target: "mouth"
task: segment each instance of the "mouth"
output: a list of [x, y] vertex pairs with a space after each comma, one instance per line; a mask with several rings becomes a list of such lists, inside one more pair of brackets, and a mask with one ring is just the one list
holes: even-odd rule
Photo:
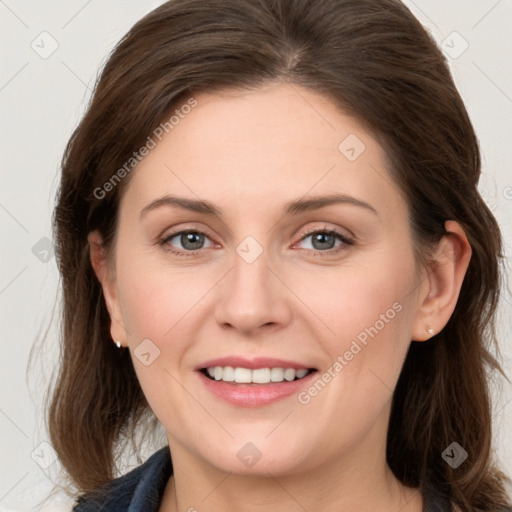
[[270, 358], [258, 358], [250, 360], [244, 358], [231, 357], [207, 361], [195, 368], [203, 385], [213, 397], [233, 406], [254, 408], [266, 406], [297, 394], [310, 383], [319, 370], [296, 362]]
[[209, 379], [215, 381], [221, 381], [227, 383], [238, 384], [269, 385], [278, 383], [298, 381], [303, 379], [317, 370], [313, 368], [300, 368], [300, 369], [281, 367], [247, 368], [243, 367], [221, 366], [210, 366], [198, 370]]

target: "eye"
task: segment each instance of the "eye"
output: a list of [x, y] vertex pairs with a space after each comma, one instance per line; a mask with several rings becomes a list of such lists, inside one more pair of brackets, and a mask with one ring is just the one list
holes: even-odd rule
[[[334, 229], [318, 229], [307, 232], [305, 236], [302, 237], [301, 242], [310, 238], [311, 238], [311, 247], [306, 249], [312, 249], [313, 252], [320, 253], [334, 254], [339, 252], [354, 244], [354, 242], [344, 234]], [[340, 242], [338, 246], [335, 246], [337, 240]]]
[[[197, 230], [183, 230], [171, 234], [160, 241], [160, 244], [164, 246], [168, 246], [168, 250], [173, 253], [182, 256], [192, 256], [197, 254], [203, 247], [205, 239], [209, 239], [205, 233]], [[177, 249], [173, 246], [177, 243], [180, 244], [183, 250]], [[172, 241], [176, 239], [176, 241]]]

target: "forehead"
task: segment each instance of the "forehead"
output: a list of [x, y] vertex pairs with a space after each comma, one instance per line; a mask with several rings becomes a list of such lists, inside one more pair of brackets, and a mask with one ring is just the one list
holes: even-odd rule
[[139, 164], [135, 170], [123, 200], [140, 206], [166, 193], [177, 193], [193, 198], [203, 198], [215, 203], [235, 206], [238, 210], [243, 206], [266, 204], [270, 207], [308, 194], [343, 193], [389, 208], [396, 207], [401, 200], [396, 186], [389, 175], [386, 152], [357, 120], [343, 113], [326, 97], [295, 85], [276, 84], [253, 91], [226, 91], [196, 95], [197, 106], [176, 117], [173, 126]]

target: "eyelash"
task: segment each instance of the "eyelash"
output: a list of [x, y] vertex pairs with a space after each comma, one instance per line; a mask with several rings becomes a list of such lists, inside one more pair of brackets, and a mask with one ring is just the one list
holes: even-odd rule
[[[343, 244], [337, 248], [323, 251], [312, 249], [307, 249], [307, 254], [315, 254], [313, 255], [323, 254], [334, 255], [348, 248], [346, 247], [354, 245], [354, 241], [349, 238], [344, 234], [334, 229], [330, 228], [318, 229], [319, 228], [303, 233], [299, 241], [300, 242], [312, 235], [321, 234], [331, 235], [337, 237]], [[202, 235], [209, 238], [205, 233], [199, 230], [185, 229], [170, 234], [159, 241], [160, 246], [164, 246], [168, 245], [168, 242], [179, 235], [192, 233]], [[189, 257], [198, 255], [203, 249], [199, 249], [194, 251], [184, 251], [175, 249], [169, 246], [164, 249], [178, 256]]]

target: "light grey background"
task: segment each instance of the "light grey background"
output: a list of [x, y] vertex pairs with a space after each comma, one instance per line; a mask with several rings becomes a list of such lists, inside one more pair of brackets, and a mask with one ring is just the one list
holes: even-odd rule
[[[0, 511], [57, 510], [70, 510], [70, 505], [58, 497], [43, 506], [36, 504], [46, 495], [59, 471], [43, 422], [42, 398], [56, 358], [56, 321], [52, 324], [42, 357], [36, 357], [27, 382], [25, 374], [30, 350], [35, 339], [49, 325], [59, 282], [51, 244], [51, 216], [58, 179], [58, 167], [66, 142], [84, 110], [99, 69], [110, 50], [135, 21], [162, 2], [135, 0], [52, 0], [44, 2], [33, 0], [0, 0], [0, 43], [2, 63], [0, 67], [0, 142], [1, 146], [0, 231], [2, 243], [0, 274], [1, 347], [0, 418]], [[510, 0], [406, 0], [406, 4], [449, 54], [451, 68], [480, 140], [483, 158], [483, 174], [480, 189], [501, 224], [509, 257], [512, 238], [512, 68], [510, 63], [512, 7]], [[508, 474], [512, 475], [512, 385], [500, 378], [495, 393], [496, 454]], [[505, 370], [512, 376], [511, 298], [507, 291], [500, 313], [500, 334]]]

